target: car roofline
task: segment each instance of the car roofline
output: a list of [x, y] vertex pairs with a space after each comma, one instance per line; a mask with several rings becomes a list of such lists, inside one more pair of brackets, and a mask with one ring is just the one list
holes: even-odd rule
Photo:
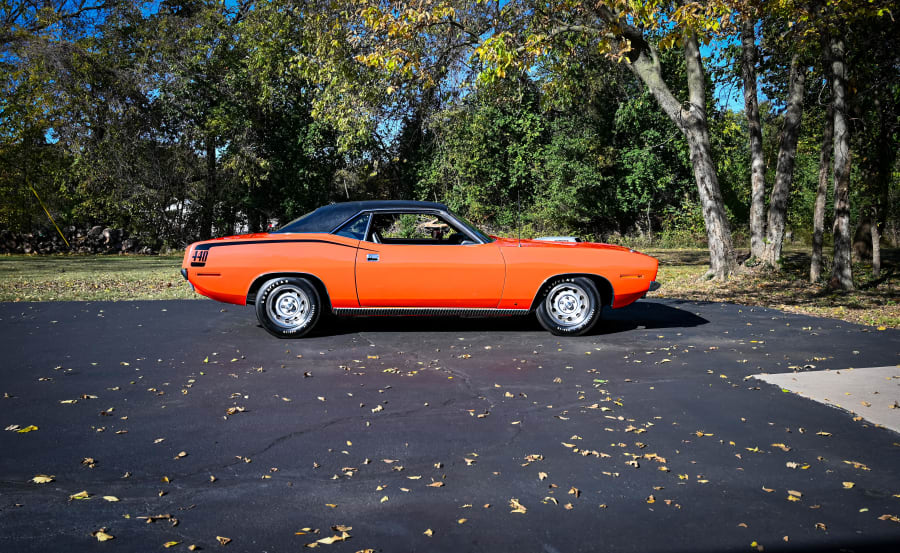
[[[470, 239], [478, 244], [484, 244], [488, 243], [483, 240], [479, 237], [469, 232], [468, 226], [460, 221], [450, 213], [448, 209], [426, 206], [417, 207], [412, 205], [408, 207], [395, 206], [375, 207], [369, 207], [361, 209], [343, 221], [330, 231], [328, 234], [336, 234], [341, 228], [361, 215], [365, 213], [374, 214], [378, 212], [417, 213], [430, 213], [442, 215], [464, 232]], [[371, 223], [371, 217], [367, 227], [367, 236]]]

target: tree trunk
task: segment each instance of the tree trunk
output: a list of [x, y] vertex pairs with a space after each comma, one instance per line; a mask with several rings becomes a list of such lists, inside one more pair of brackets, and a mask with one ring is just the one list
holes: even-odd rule
[[851, 161], [849, 131], [847, 116], [845, 52], [843, 38], [831, 38], [830, 51], [831, 56], [834, 114], [834, 143], [833, 147], [834, 169], [834, 258], [831, 277], [829, 285], [834, 288], [853, 290], [851, 255], [850, 216], [849, 182]]
[[744, 88], [745, 113], [748, 121], [751, 174], [750, 239], [751, 258], [762, 259], [765, 248], [765, 168], [762, 143], [762, 130], [759, 115], [756, 68], [757, 58], [757, 48], [755, 42], [755, 20], [748, 17], [743, 23], [741, 36], [742, 44], [742, 73]]
[[802, 107], [805, 77], [805, 68], [800, 65], [799, 55], [795, 53], [792, 57], [787, 108], [785, 112], [775, 178], [769, 209], [767, 223], [767, 238], [763, 260], [768, 266], [775, 267], [780, 263], [785, 227], [786, 215], [792, 180], [802, 115]]
[[216, 146], [214, 137], [208, 136], [206, 142], [206, 161], [207, 167], [206, 184], [200, 207], [200, 240], [206, 240], [212, 238], [212, 231], [216, 189], [217, 185], [216, 162]]
[[879, 219], [878, 211], [876, 208], [871, 227], [872, 249], [872, 263], [873, 279], [880, 278], [881, 268], [880, 241], [880, 232], [878, 227]]
[[687, 70], [689, 102], [683, 105], [676, 99], [664, 81], [658, 55], [654, 47], [634, 33], [629, 37], [636, 48], [629, 56], [629, 67], [647, 86], [663, 110], [683, 133], [688, 141], [693, 170], [701, 203], [707, 233], [710, 256], [710, 269], [707, 273], [708, 277], [724, 280], [733, 272], [736, 262], [731, 233], [711, 151], [705, 107], [705, 79], [697, 39], [695, 33], [687, 32], [684, 36], [684, 52]]
[[815, 283], [821, 278], [823, 255], [822, 251], [823, 247], [825, 211], [827, 188], [831, 171], [831, 154], [833, 135], [834, 116], [833, 105], [829, 103], [826, 113], [826, 117], [820, 153], [818, 184], [815, 203], [813, 227], [812, 251], [810, 269], [810, 282]]

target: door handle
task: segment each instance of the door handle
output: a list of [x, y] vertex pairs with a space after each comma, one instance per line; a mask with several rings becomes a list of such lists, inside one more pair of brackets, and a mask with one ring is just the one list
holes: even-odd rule
[[371, 254], [367, 254], [367, 261], [371, 262], [375, 262], [379, 261], [379, 254], [373, 254], [369, 253]]

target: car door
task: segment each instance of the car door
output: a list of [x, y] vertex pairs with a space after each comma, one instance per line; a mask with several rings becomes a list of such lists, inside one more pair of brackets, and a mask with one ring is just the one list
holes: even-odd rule
[[360, 242], [356, 262], [357, 293], [361, 307], [473, 308], [496, 308], [502, 295], [505, 276], [505, 264], [497, 244], [450, 244], [435, 240], [431, 243], [376, 243], [371, 236]]

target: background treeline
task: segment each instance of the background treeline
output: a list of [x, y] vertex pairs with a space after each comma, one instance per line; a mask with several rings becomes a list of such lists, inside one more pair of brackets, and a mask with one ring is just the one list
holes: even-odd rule
[[[783, 155], [794, 160], [786, 201], [785, 228], [793, 240], [811, 241], [824, 138], [833, 118], [829, 37], [841, 37], [847, 80], [846, 109], [850, 153], [849, 216], [853, 228], [873, 224], [895, 246], [900, 236], [900, 178], [897, 165], [900, 119], [900, 40], [892, 14], [867, 2], [751, 3], [645, 4], [639, 13], [627, 2], [599, 3], [596, 12], [564, 2], [540, 20], [543, 3], [425, 2], [421, 3], [213, 0], [146, 2], [47, 0], [0, 1], [0, 229], [53, 232], [37, 196], [61, 226], [115, 226], [156, 247], [180, 247], [191, 240], [282, 223], [327, 202], [375, 198], [438, 199], [494, 233], [515, 233], [517, 215], [524, 235], [573, 234], [610, 241], [621, 235], [662, 246], [712, 241], [692, 155], [695, 136], [661, 107], [661, 96], [639, 70], [641, 48], [658, 60], [661, 76], [686, 115], [698, 89], [687, 50], [700, 42], [719, 46], [703, 49], [702, 108], [724, 212], [737, 245], [749, 244], [752, 201], [750, 132], [742, 98], [749, 43], [760, 92], [759, 115], [766, 205]], [[793, 90], [794, 113], [801, 112], [793, 154], [785, 145]], [[828, 184], [824, 236], [830, 241], [834, 189]], [[649, 21], [635, 37], [609, 13], [625, 13], [621, 22]], [[585, 21], [611, 35], [584, 32]], [[603, 42], [617, 32], [629, 42]], [[805, 80], [801, 91], [791, 87], [799, 74]], [[730, 90], [739, 102], [722, 101]]]

